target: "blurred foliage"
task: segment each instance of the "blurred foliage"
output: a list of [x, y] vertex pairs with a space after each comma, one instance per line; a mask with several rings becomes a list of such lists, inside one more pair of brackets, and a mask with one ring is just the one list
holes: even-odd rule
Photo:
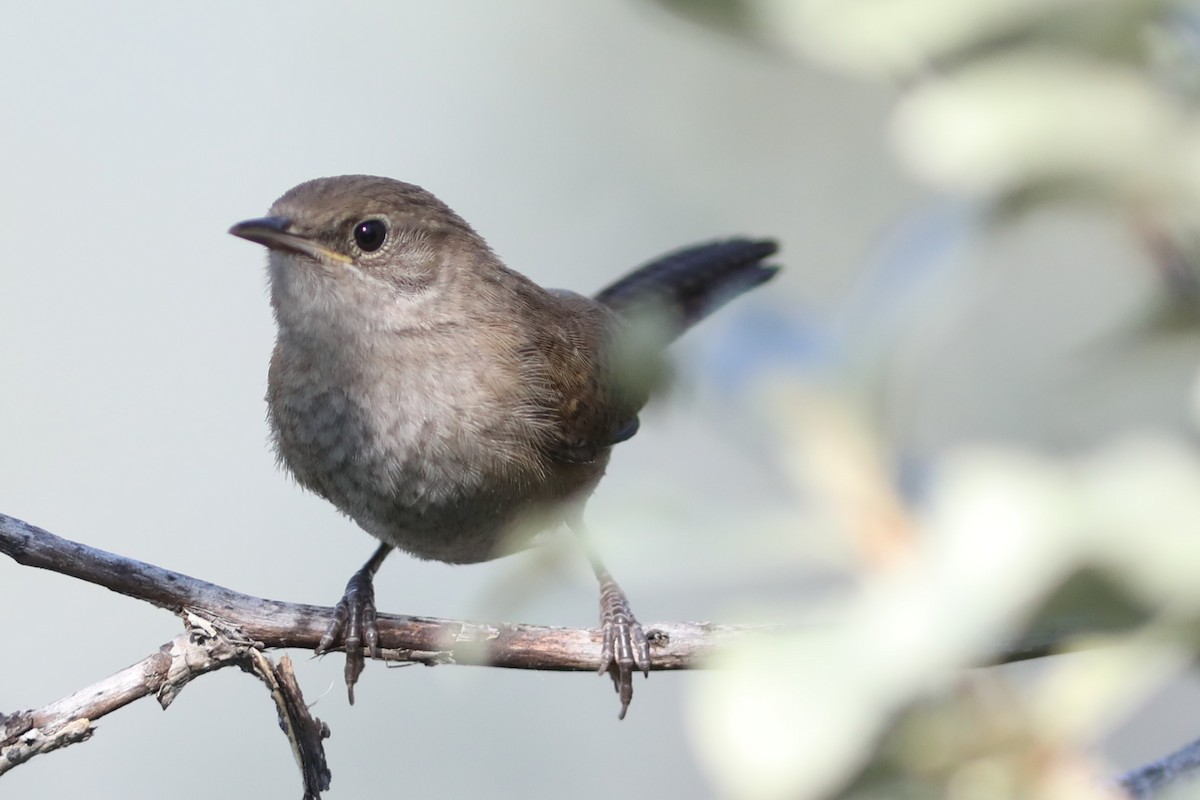
[[[780, 461], [854, 552], [856, 591], [829, 604], [820, 629], [734, 651], [700, 681], [692, 711], [695, 743], [721, 796], [752, 798], [1031, 798], [1095, 800], [1125, 796], [1094, 756], [1096, 742], [1166, 681], [1192, 667], [1200, 628], [1200, 463], [1193, 430], [1170, 435], [1113, 435], [1072, 456], [1047, 454], [1013, 443], [940, 452], [919, 494], [902, 487], [874, 400], [856, 383], [797, 375], [777, 367], [762, 390]], [[897, 95], [887, 134], [900, 162], [926, 186], [969, 201], [990, 228], [1065, 202], [1099, 207], [1136, 232], [1165, 289], [1157, 319], [1164, 329], [1196, 331], [1200, 291], [1200, 11], [1191, 3], [1155, 0], [659, 0], [661, 5], [706, 24], [860, 80], [887, 82]], [[1033, 679], [1013, 680], [1004, 670], [969, 670], [992, 660], [1005, 643], [1037, 631], [1070, 631], [1074, 644], [1103, 642], [1104, 647], [1048, 661]], [[864, 306], [848, 310], [883, 349], [907, 316]], [[892, 311], [913, 299], [904, 287], [929, 277], [912, 271], [882, 276], [894, 284]], [[936, 263], [948, 254], [927, 250], [915, 257]]]

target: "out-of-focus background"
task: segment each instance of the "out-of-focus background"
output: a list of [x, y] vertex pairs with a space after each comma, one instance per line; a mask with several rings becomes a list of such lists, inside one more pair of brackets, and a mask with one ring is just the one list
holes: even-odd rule
[[[685, 243], [739, 233], [780, 239], [780, 278], [709, 319], [677, 346], [677, 387], [645, 413], [639, 436], [620, 447], [589, 512], [597, 543], [643, 620], [800, 621], [909, 558], [926, 499], [962, 485], [1027, 489], [1024, 506], [999, 491], [990, 515], [935, 503], [931, 527], [984, 518], [1005, 544], [1004, 513], [1068, 503], [1049, 491], [1087, 473], [1083, 493], [1093, 500], [1127, 471], [1181, 464], [1157, 485], [1190, 486], [1191, 389], [1198, 349], [1188, 232], [1196, 186], [1190, 127], [1196, 22], [1168, 3], [1102, 3], [1077, 27], [1077, 3], [982, 3], [974, 20], [951, 0], [893, 3], [889, 12], [812, 2], [666, 3], [600, 0], [456, 3], [29, 4], [0, 11], [0, 510], [67, 537], [265, 597], [331, 605], [374, 542], [277, 471], [268, 446], [262, 397], [273, 334], [260, 249], [224, 234], [305, 178], [355, 172], [393, 176], [430, 188], [474, 225], [508, 264], [544, 284], [592, 292], [637, 263]], [[345, 701], [340, 656], [311, 661], [299, 654], [298, 676], [315, 713], [330, 725], [331, 796], [784, 796], [800, 783], [738, 783], [762, 755], [771, 771], [811, 743], [765, 721], [756, 702], [787, 710], [783, 722], [856, 716], [859, 747], [820, 756], [844, 781], [870, 759], [863, 747], [930, 687], [903, 675], [876, 706], [839, 714], [819, 680], [796, 674], [798, 697], [746, 698], [714, 676], [657, 673], [641, 681], [625, 722], [606, 678], [483, 669], [367, 666], [353, 709]], [[146, 700], [103, 719], [93, 740], [15, 769], [0, 782], [2, 797], [201, 797], [298, 796], [296, 769], [261, 684], [230, 669], [190, 684], [166, 714]], [[82, 583], [0, 561], [0, 712], [40, 706], [140, 659], [181, 631], [171, 615]], [[463, 568], [392, 557], [376, 581], [381, 611], [593, 626], [597, 593], [584, 561], [566, 547]], [[1109, 704], [1073, 739], [1101, 775], [1162, 755], [1196, 735], [1200, 690], [1177, 661], [1162, 658], [1127, 702]], [[1021, 592], [1026, 613], [1084, 558], [1081, 548]], [[1093, 463], [1087, 455], [1132, 432], [1157, 437]], [[1055, 685], [1033, 666], [981, 680]], [[1012, 630], [1012, 608], [979, 623], [985, 635]], [[1005, 453], [943, 466], [984, 443]], [[880, 677], [905, 669], [882, 661]]]

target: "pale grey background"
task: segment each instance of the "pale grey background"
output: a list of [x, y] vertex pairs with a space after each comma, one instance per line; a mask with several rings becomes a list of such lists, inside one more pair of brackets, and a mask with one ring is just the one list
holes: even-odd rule
[[[701, 355], [747, 315], [799, 308], [825, 313], [852, 287], [884, 233], [929, 198], [902, 177], [886, 149], [887, 92], [826, 75], [672, 17], [651, 5], [610, 0], [470, 2], [32, 4], [0, 10], [0, 511], [66, 536], [263, 596], [329, 604], [372, 548], [371, 539], [276, 472], [266, 441], [262, 396], [272, 332], [260, 249], [224, 234], [230, 223], [259, 214], [290, 185], [320, 175], [362, 171], [399, 177], [431, 188], [473, 223], [507, 262], [542, 282], [590, 292], [638, 261], [687, 242], [736, 232], [780, 237], [788, 271], [766, 291], [709, 322], [680, 348], [693, 390], [646, 414], [642, 434], [621, 448], [591, 510], [600, 544], [643, 619], [731, 619], [755, 581], [748, 571], [721, 572], [745, 533], [730, 523], [723, 540], [695, 536], [692, 523], [746, 503], [779, 504], [785, 493], [761, 444], [740, 438]], [[351, 710], [340, 685], [341, 660], [300, 659], [300, 681], [335, 734], [328, 744], [336, 797], [413, 796], [706, 796], [684, 725], [687, 676], [659, 674], [638, 683], [629, 719], [619, 724], [609, 685], [591, 676], [456, 668], [389, 670], [370, 664]], [[1066, 446], [1128, 417], [1173, 426], [1184, 416], [1179, 394], [1134, 392], [1092, 421], [1064, 394], [1042, 416], [1045, 386], [1004, 394], [1050, 341], [1068, 347], [1150, 292], [1149, 278], [1127, 268], [1133, 248], [1102, 221], [1068, 216], [1012, 233], [984, 269], [1012, 268], [992, 281], [895, 424], [917, 451], [978, 434], [1012, 434]], [[167, 714], [145, 701], [103, 720], [94, 741], [19, 768], [0, 783], [2, 797], [298, 797], [295, 768], [260, 684], [231, 670], [190, 685]], [[0, 560], [0, 710], [41, 705], [139, 659], [180, 631], [172, 616], [93, 587]], [[597, 605], [590, 575], [578, 561], [534, 586], [526, 600], [499, 607], [494, 600], [529, 566], [520, 559], [457, 569], [395, 556], [377, 581], [383, 610], [590, 626]], [[1117, 739], [1111, 754], [1121, 764], [1147, 758], [1194, 735], [1196, 696], [1179, 695]], [[1029, 336], [1031, 318], [1051, 331]]]

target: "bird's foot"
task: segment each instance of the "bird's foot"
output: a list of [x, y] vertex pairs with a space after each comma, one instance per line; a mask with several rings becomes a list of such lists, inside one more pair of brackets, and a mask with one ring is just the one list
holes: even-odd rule
[[601, 630], [603, 637], [600, 674], [609, 673], [621, 703], [620, 719], [624, 718], [633, 695], [633, 672], [638, 669], [648, 678], [650, 663], [650, 651], [648, 638], [632, 612], [627, 598], [619, 586], [608, 576], [601, 582]]
[[354, 687], [365, 666], [364, 652], [369, 652], [374, 659], [380, 656], [373, 583], [373, 571], [365, 567], [353, 575], [347, 584], [344, 594], [335, 607], [334, 618], [314, 652], [319, 656], [341, 645], [346, 652], [345, 677], [350, 705], [354, 703]]

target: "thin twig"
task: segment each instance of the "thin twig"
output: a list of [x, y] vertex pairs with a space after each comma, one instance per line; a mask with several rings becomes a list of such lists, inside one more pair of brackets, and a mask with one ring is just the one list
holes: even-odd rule
[[277, 705], [281, 726], [291, 742], [304, 780], [305, 798], [316, 799], [329, 785], [330, 776], [321, 741], [328, 736], [327, 726], [309, 715], [286, 658], [277, 667], [250, 642], [240, 638], [236, 631], [220, 631], [212, 622], [194, 614], [188, 614], [188, 631], [160, 647], [157, 652], [102, 680], [40, 708], [0, 716], [0, 775], [38, 755], [91, 738], [94, 721], [143, 697], [154, 695], [165, 710], [188, 682], [204, 674], [235, 664], [256, 675], [268, 686]]
[[[1149, 800], [1160, 797], [1192, 797], [1196, 795], [1196, 783], [1200, 781], [1200, 739], [1161, 759], [1131, 770], [1118, 778], [1116, 784], [1135, 800]], [[1184, 790], [1188, 786], [1192, 786], [1190, 791]]]

